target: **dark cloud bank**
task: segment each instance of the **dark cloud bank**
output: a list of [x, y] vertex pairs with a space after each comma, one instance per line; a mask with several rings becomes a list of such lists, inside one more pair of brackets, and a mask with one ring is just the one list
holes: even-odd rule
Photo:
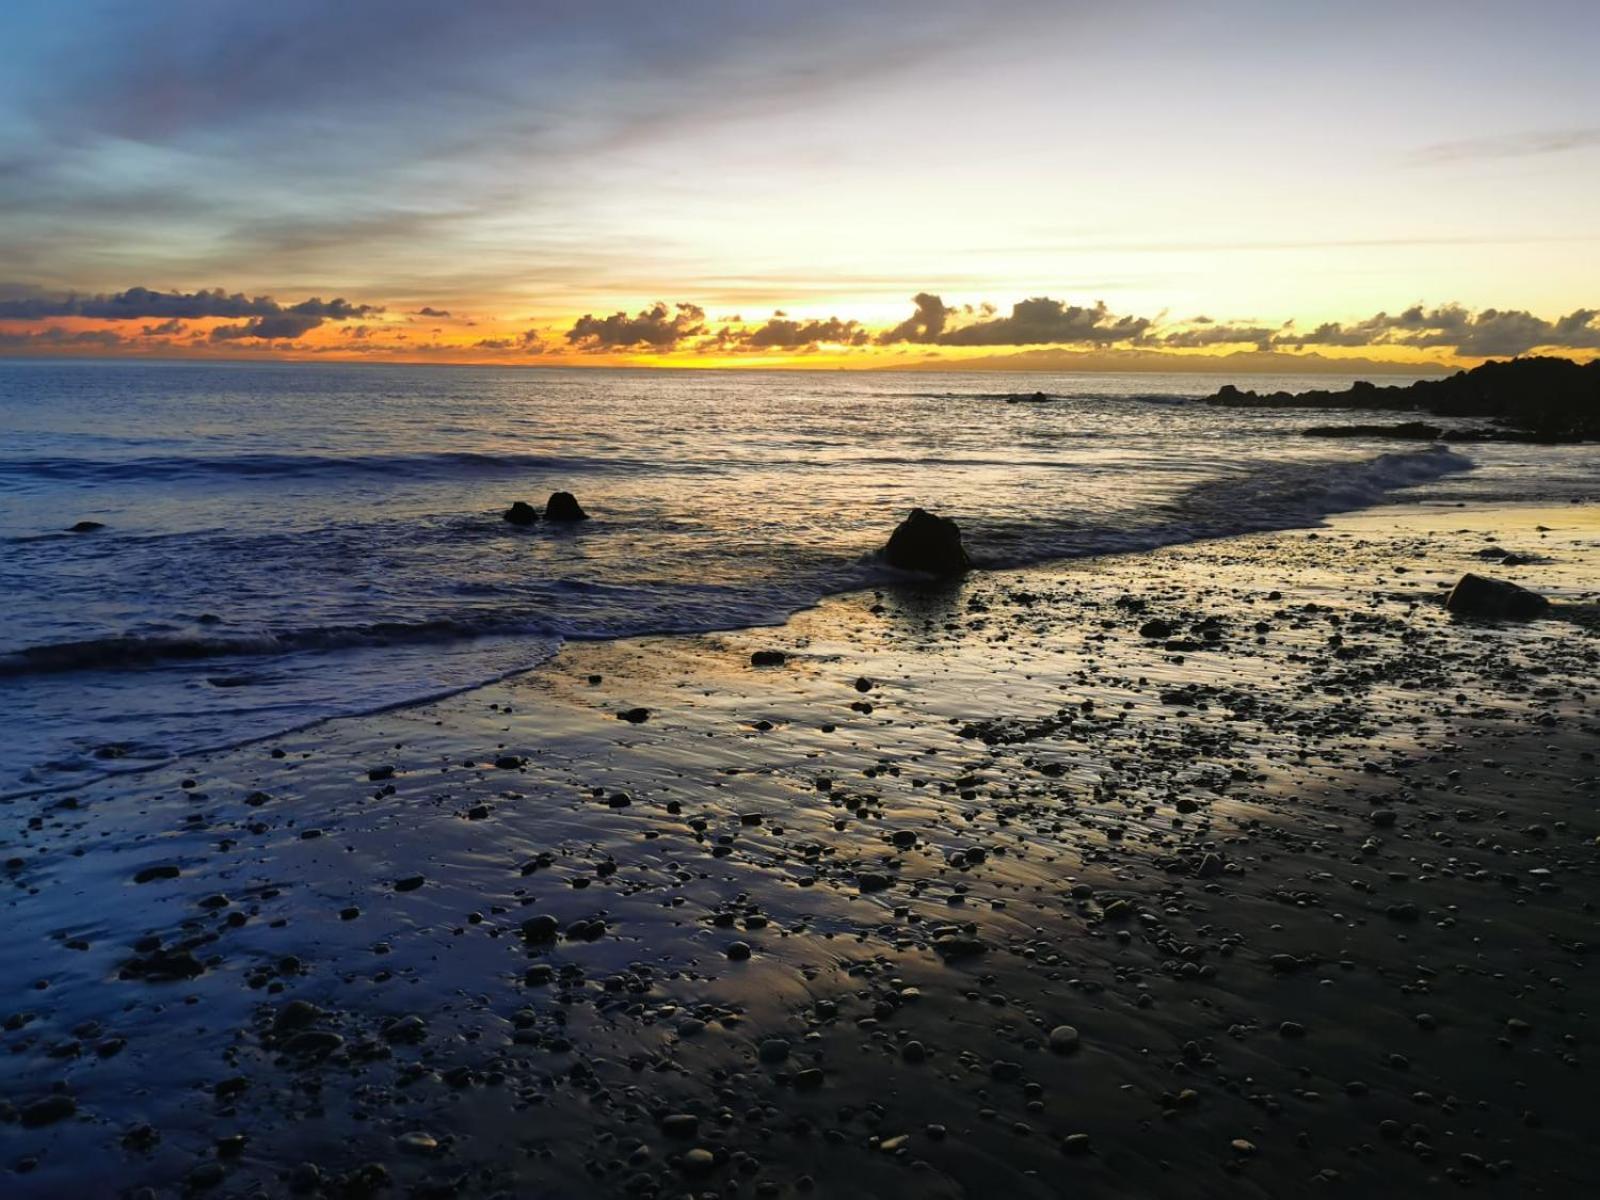
[[316, 297], [285, 306], [269, 296], [251, 297], [218, 289], [189, 292], [161, 292], [143, 287], [132, 287], [120, 293], [55, 297], [30, 296], [0, 300], [0, 320], [32, 321], [73, 317], [115, 321], [156, 320], [167, 324], [145, 330], [147, 334], [177, 332], [170, 322], [199, 319], [245, 319], [243, 324], [217, 327], [209, 335], [212, 342], [249, 339], [292, 340], [330, 320], [346, 320], [383, 312], [380, 306], [353, 304], [341, 298], [326, 301]]
[[1578, 351], [1600, 349], [1600, 309], [1579, 309], [1552, 321], [1522, 310], [1485, 309], [1474, 313], [1458, 305], [1414, 306], [1394, 315], [1384, 312], [1352, 323], [1326, 323], [1302, 332], [1291, 321], [1275, 327], [1257, 323], [1229, 324], [1201, 316], [1163, 329], [1154, 318], [1112, 313], [1103, 301], [1086, 307], [1040, 296], [1018, 301], [1005, 316], [991, 306], [950, 306], [938, 295], [924, 292], [914, 296], [914, 310], [903, 322], [874, 336], [856, 321], [834, 317], [800, 322], [780, 312], [760, 326], [726, 324], [712, 332], [700, 306], [658, 304], [631, 316], [621, 311], [603, 319], [585, 314], [566, 334], [567, 343], [588, 351], [643, 349], [662, 351], [687, 348], [702, 352], [782, 350], [805, 352], [824, 346], [909, 345], [949, 347], [1130, 346], [1150, 350], [1249, 346], [1262, 352], [1326, 347], [1440, 349], [1466, 357], [1509, 357], [1542, 347]]

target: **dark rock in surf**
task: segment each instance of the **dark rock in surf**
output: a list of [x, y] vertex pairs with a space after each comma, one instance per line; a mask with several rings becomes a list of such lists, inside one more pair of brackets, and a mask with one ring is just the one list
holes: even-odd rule
[[558, 491], [551, 495], [545, 508], [544, 514], [546, 521], [573, 522], [588, 519], [588, 515], [570, 492]]
[[779, 666], [785, 664], [787, 656], [785, 651], [779, 650], [766, 649], [753, 652], [750, 657], [751, 665], [759, 667], [770, 666]]
[[944, 577], [963, 574], [971, 568], [971, 561], [962, 543], [959, 527], [955, 521], [915, 508], [893, 532], [882, 553], [882, 558], [888, 565], [904, 570], [917, 571]]
[[1389, 438], [1407, 440], [1435, 441], [1443, 439], [1445, 431], [1442, 427], [1424, 422], [1413, 421], [1394, 424], [1361, 424], [1313, 426], [1302, 431], [1302, 436], [1326, 438]]
[[1550, 606], [1547, 598], [1510, 582], [1467, 573], [1455, 584], [1446, 600], [1445, 609], [1458, 616], [1495, 620], [1507, 619], [1526, 620], [1544, 616]]
[[504, 520], [514, 525], [523, 526], [529, 526], [535, 523], [538, 518], [538, 511], [528, 503], [519, 500], [513, 503], [502, 515]]
[[100, 522], [89, 520], [84, 520], [76, 523], [68, 529], [68, 532], [77, 533], [84, 533], [93, 532], [105, 528], [104, 524]]

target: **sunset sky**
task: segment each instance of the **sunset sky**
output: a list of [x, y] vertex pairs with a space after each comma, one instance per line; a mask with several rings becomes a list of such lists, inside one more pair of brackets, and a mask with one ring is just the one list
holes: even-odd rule
[[1470, 361], [1546, 348], [1591, 357], [1600, 347], [1600, 4], [1588, 3], [893, 3], [475, 4], [10, 0], [0, 14], [0, 355], [108, 354], [584, 364], [1165, 367], [1226, 354], [1239, 369], [1321, 359]]

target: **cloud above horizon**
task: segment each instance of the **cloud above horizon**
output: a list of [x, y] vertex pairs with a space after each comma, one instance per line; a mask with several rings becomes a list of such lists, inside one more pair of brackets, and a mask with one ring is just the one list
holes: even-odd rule
[[221, 288], [191, 292], [159, 292], [139, 285], [117, 293], [94, 295], [68, 294], [55, 296], [29, 295], [0, 298], [0, 320], [39, 320], [54, 317], [81, 317], [105, 320], [237, 318], [271, 317], [287, 314], [324, 319], [349, 319], [383, 312], [381, 306], [352, 304], [340, 297], [327, 302], [315, 297], [287, 306], [267, 296], [248, 297], [241, 293], [228, 294]]
[[581, 316], [565, 334], [566, 341], [581, 350], [595, 352], [608, 350], [640, 348], [662, 351], [675, 349], [683, 340], [705, 332], [705, 309], [691, 303], [678, 303], [671, 311], [665, 303], [659, 302], [631, 316], [621, 310], [603, 318], [587, 314]]
[[1270, 344], [1300, 348], [1311, 346], [1400, 346], [1421, 349], [1445, 349], [1463, 357], [1503, 357], [1521, 354], [1540, 347], [1582, 351], [1600, 349], [1600, 309], [1579, 309], [1554, 320], [1542, 319], [1525, 310], [1487, 309], [1474, 313], [1455, 303], [1428, 309], [1419, 304], [1393, 315], [1382, 312], [1364, 320], [1348, 324], [1325, 323], [1305, 333], [1282, 332]]
[[[544, 356], [670, 356], [675, 354], [792, 357], [829, 351], [865, 363], [918, 346], [957, 362], [963, 350], [1047, 347], [1088, 350], [1120, 347], [1148, 352], [1305, 352], [1324, 349], [1404, 351], [1420, 360], [1445, 355], [1466, 359], [1515, 356], [1538, 350], [1582, 354], [1600, 353], [1600, 307], [1581, 307], [1550, 319], [1525, 309], [1418, 304], [1353, 320], [1302, 324], [1293, 319], [1275, 322], [1117, 313], [1103, 300], [1079, 304], [1041, 294], [1016, 301], [1006, 310], [991, 302], [949, 303], [937, 292], [917, 292], [909, 316], [887, 327], [872, 327], [856, 316], [793, 316], [780, 308], [765, 320], [710, 319], [701, 303], [659, 301], [630, 312], [585, 313], [564, 327], [522, 321], [514, 328], [490, 316], [456, 313], [457, 331], [421, 331], [410, 321], [424, 311], [442, 320], [444, 309], [409, 310], [409, 318], [384, 320], [384, 305], [314, 296], [294, 303], [217, 288], [186, 292], [134, 287], [106, 294], [51, 294], [13, 285], [0, 288], [0, 330], [8, 326], [0, 351], [19, 353], [88, 348], [142, 352], [237, 346], [336, 353], [342, 348], [366, 358], [392, 354]], [[482, 336], [462, 337], [462, 331], [487, 324]], [[125, 324], [146, 322], [125, 335]]]
[[1412, 157], [1419, 164], [1434, 165], [1485, 159], [1512, 159], [1549, 155], [1582, 150], [1600, 148], [1600, 126], [1546, 130], [1506, 135], [1474, 138], [1438, 143], [1420, 148]]
[[949, 346], [1016, 346], [1081, 344], [1102, 345], [1141, 339], [1153, 324], [1149, 318], [1112, 315], [1103, 300], [1090, 307], [1072, 305], [1045, 297], [1034, 297], [1015, 303], [1009, 316], [983, 316], [961, 322], [939, 296], [920, 292], [914, 299], [917, 311], [906, 321], [879, 336], [879, 344], [888, 345], [903, 342]]
[[825, 346], [860, 347], [870, 344], [871, 335], [858, 321], [833, 317], [809, 320], [792, 319], [780, 310], [764, 323], [753, 326], [731, 323], [723, 325], [716, 334], [699, 345], [700, 351], [739, 352], [787, 351], [813, 352]]

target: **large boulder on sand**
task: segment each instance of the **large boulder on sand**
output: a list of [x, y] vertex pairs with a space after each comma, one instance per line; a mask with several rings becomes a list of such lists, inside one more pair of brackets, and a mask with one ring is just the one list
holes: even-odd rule
[[544, 514], [546, 521], [579, 521], [587, 519], [588, 515], [579, 504], [573, 494], [565, 491], [559, 491], [552, 494], [547, 503]]
[[532, 525], [537, 519], [539, 513], [529, 504], [520, 500], [515, 502], [502, 514], [504, 520], [515, 525], [524, 526]]
[[1493, 620], [1506, 619], [1525, 620], [1543, 616], [1551, 605], [1545, 597], [1510, 582], [1467, 573], [1453, 587], [1446, 600], [1446, 610], [1458, 616]]
[[960, 575], [970, 569], [971, 563], [962, 543], [960, 531], [955, 521], [932, 514], [916, 507], [895, 529], [882, 552], [883, 561], [896, 568], [942, 576]]

